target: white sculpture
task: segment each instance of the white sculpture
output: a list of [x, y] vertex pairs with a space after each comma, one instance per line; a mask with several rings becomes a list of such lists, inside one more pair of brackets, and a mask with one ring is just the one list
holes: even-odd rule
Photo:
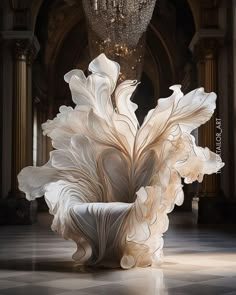
[[[157, 108], [149, 111], [140, 128], [135, 113], [138, 106], [129, 100], [137, 85], [137, 81], [125, 81], [115, 88], [119, 73], [119, 65], [101, 54], [89, 64], [89, 70], [93, 73], [86, 78], [81, 70], [73, 70], [65, 75], [65, 81], [69, 83], [75, 108], [62, 106], [57, 117], [42, 124], [44, 134], [51, 138], [54, 149], [50, 154], [50, 161], [41, 167], [26, 167], [19, 174], [19, 189], [26, 193], [28, 201], [44, 195], [51, 212], [54, 216], [52, 229], [58, 232], [66, 239], [72, 239], [77, 243], [78, 249], [73, 258], [82, 264], [92, 265], [119, 266], [126, 269], [136, 266], [145, 266], [156, 265], [162, 260], [163, 234], [168, 228], [168, 213], [172, 211], [175, 205], [182, 205], [183, 199], [181, 176], [187, 184], [196, 180], [201, 182], [204, 174], [211, 174], [216, 172], [224, 165], [219, 156], [207, 149], [196, 146], [194, 138], [190, 132], [210, 119], [214, 111], [216, 97], [215, 93], [205, 93], [202, 87], [183, 96], [179, 85], [172, 86], [173, 93], [170, 97], [158, 100]], [[115, 106], [112, 105], [111, 95], [115, 89]]]

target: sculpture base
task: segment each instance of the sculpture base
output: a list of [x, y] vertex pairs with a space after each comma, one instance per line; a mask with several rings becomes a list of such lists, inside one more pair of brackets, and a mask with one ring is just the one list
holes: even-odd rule
[[4, 199], [0, 200], [0, 225], [29, 225], [35, 223], [37, 220], [37, 201], [30, 201], [32, 202], [27, 201], [23, 195], [10, 193], [8, 197]]

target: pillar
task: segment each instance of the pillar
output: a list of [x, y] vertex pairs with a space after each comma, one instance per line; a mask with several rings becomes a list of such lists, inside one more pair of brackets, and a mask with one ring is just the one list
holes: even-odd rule
[[33, 133], [32, 126], [33, 128], [32, 116], [33, 112], [32, 105], [32, 95], [31, 82], [32, 84], [31, 70], [32, 62], [38, 51], [38, 45], [37, 40], [34, 38], [28, 38], [16, 39], [13, 45], [14, 73], [14, 82], [13, 103], [12, 110], [13, 114], [12, 147], [12, 160], [11, 183], [11, 191], [9, 192], [8, 205], [10, 219], [6, 223], [21, 224], [32, 224], [36, 219], [37, 201], [29, 202], [25, 199], [25, 195], [18, 188], [17, 174], [25, 167], [33, 164], [32, 160], [33, 146]]
[[13, 161], [12, 170], [12, 185], [11, 192], [15, 195], [20, 195], [22, 194], [18, 189], [17, 175], [23, 167], [30, 164], [29, 155], [32, 151], [32, 147], [29, 145], [32, 126], [32, 112], [30, 109], [31, 103], [28, 91], [28, 67], [27, 62], [28, 46], [27, 41], [22, 41], [20, 40], [16, 42], [15, 49], [15, 60], [14, 83], [14, 89], [13, 112], [13, 134], [12, 157]]
[[[214, 92], [218, 93], [217, 84], [218, 60], [218, 51], [221, 45], [222, 36], [214, 31], [210, 33], [214, 36], [209, 37], [210, 34], [205, 32], [202, 36], [199, 34], [194, 37], [190, 46], [194, 54], [198, 72], [198, 87], [204, 87], [206, 92]], [[224, 206], [224, 197], [220, 191], [220, 174], [213, 174], [211, 175], [205, 175], [203, 181], [199, 186], [198, 223], [220, 223], [224, 222], [224, 217], [225, 213]], [[211, 119], [205, 124], [198, 129], [198, 144], [203, 147], [207, 147], [212, 151], [216, 153], [216, 136], [217, 132], [216, 119], [218, 115], [218, 102], [216, 108], [216, 109]], [[221, 98], [218, 96], [217, 101]]]
[[[217, 50], [218, 46], [217, 41], [213, 40], [204, 40], [203, 49], [201, 61], [203, 67], [200, 71], [199, 76], [201, 83], [199, 85], [204, 85], [205, 91], [207, 92], [211, 92], [213, 91], [217, 93]], [[218, 110], [217, 106], [216, 109], [211, 119], [205, 124], [199, 128], [199, 141], [201, 146], [206, 147], [215, 152], [216, 150], [216, 121]], [[211, 175], [206, 175], [200, 187], [200, 192], [202, 195], [202, 197], [219, 197], [219, 183], [217, 174], [213, 174]]]

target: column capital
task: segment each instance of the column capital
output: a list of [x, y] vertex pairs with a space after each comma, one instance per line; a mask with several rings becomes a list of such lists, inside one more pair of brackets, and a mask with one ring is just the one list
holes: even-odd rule
[[196, 32], [191, 42], [190, 43], [189, 48], [193, 53], [197, 60], [205, 59], [210, 58], [214, 58], [217, 54], [218, 49], [222, 46], [225, 38], [225, 31], [221, 30], [216, 30], [212, 29], [214, 30], [200, 30]]
[[3, 31], [1, 32], [0, 33], [0, 37], [3, 41], [4, 40], [12, 41], [13, 45], [13, 49], [14, 57], [19, 60], [25, 60], [29, 63], [32, 63], [38, 52], [40, 48], [40, 46], [36, 36], [35, 36], [33, 31]]
[[14, 54], [14, 57], [18, 60], [23, 60], [30, 64], [32, 64], [39, 50], [39, 48], [37, 40], [33, 39], [34, 40], [26, 39], [16, 39], [15, 42], [13, 50]]

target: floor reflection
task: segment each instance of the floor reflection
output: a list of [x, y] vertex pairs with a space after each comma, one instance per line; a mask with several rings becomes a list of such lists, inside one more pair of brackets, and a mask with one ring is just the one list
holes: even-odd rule
[[160, 268], [137, 268], [129, 270], [113, 269], [78, 268], [71, 259], [71, 255], [75, 252], [75, 246], [73, 242], [64, 240], [50, 230], [50, 221], [46, 214], [37, 225], [29, 226], [20, 226], [0, 227], [0, 295], [22, 294], [27, 295], [42, 295], [46, 294], [75, 295], [126, 295], [189, 294], [215, 294], [236, 294], [236, 233], [234, 228], [199, 228], [195, 226], [185, 227], [179, 224], [171, 226], [165, 237], [165, 261]]

